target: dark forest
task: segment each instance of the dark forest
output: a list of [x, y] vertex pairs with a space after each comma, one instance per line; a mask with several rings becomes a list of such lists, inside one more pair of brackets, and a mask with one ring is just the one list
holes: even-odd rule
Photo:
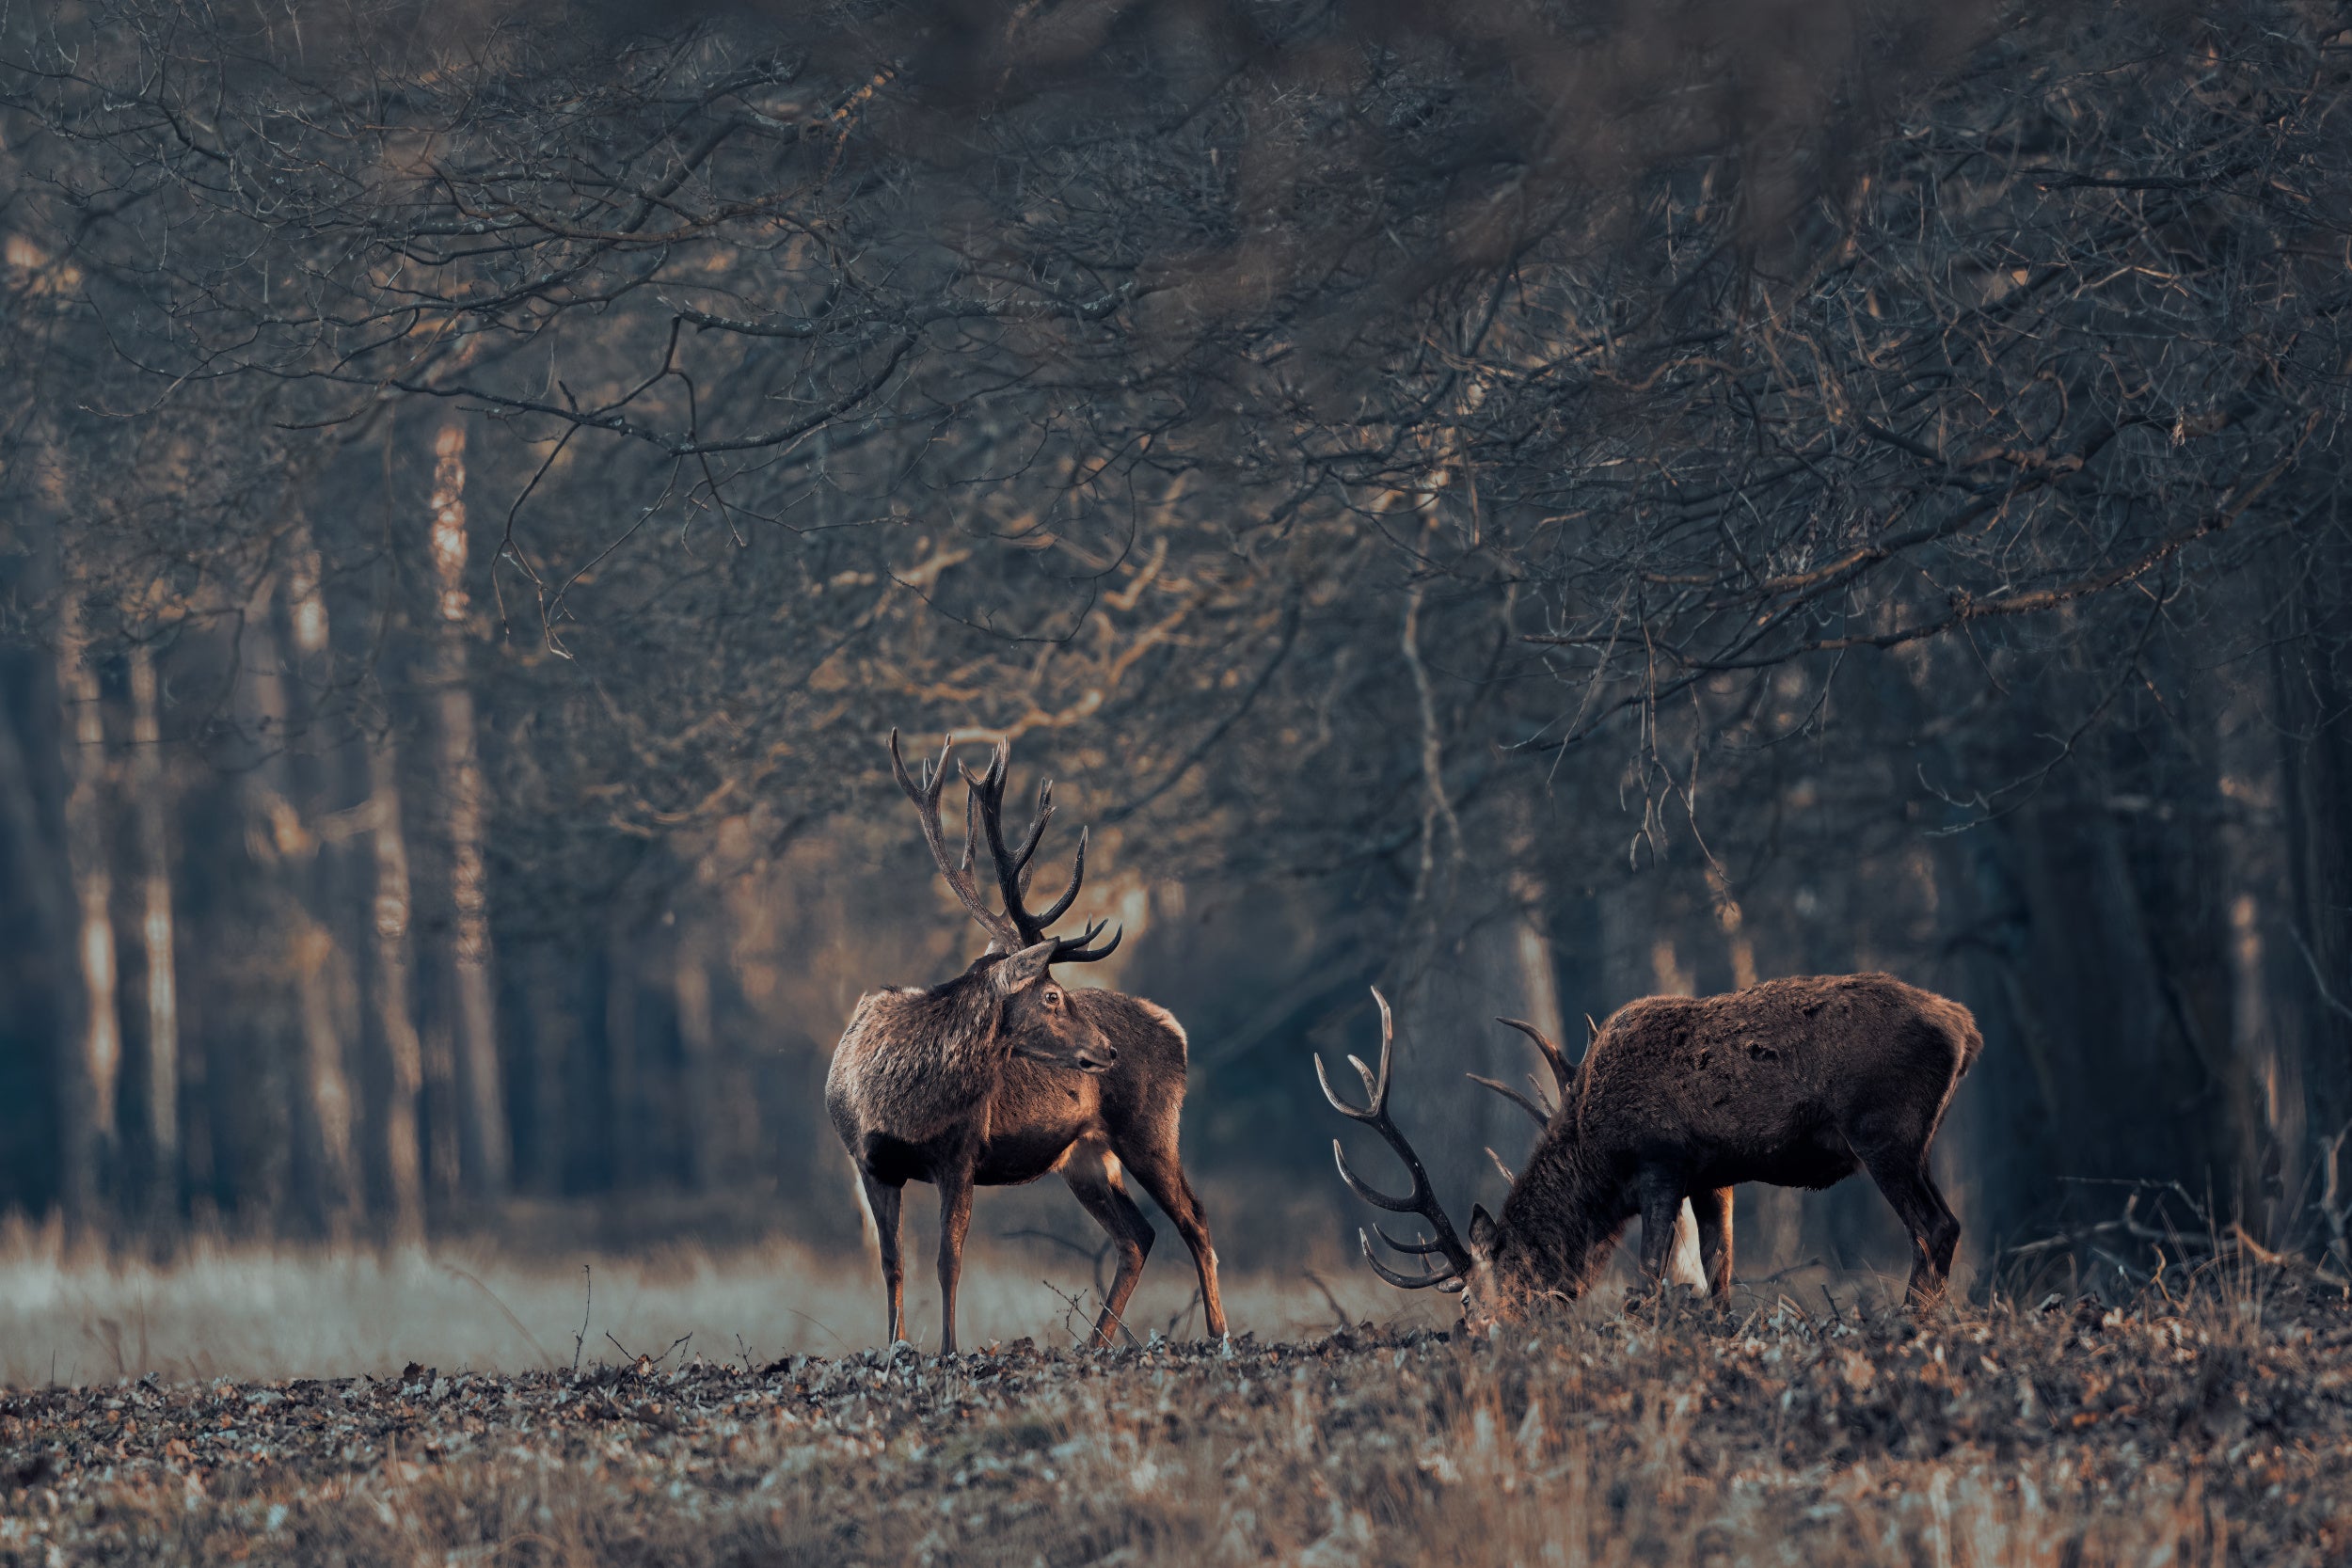
[[[1124, 925], [1123, 947], [1090, 976], [1164, 1002], [1193, 1040], [1186, 1156], [1239, 1267], [1351, 1239], [1310, 1054], [1366, 1048], [1372, 984], [1397, 1002], [1402, 1077], [1449, 1203], [1488, 1197], [1524, 1124], [1462, 1072], [1518, 1080], [1535, 1061], [1499, 1013], [1569, 1036], [1639, 995], [1717, 992], [1779, 974], [1884, 968], [1965, 1002], [1987, 1043], [1937, 1153], [1981, 1274], [2010, 1247], [2111, 1227], [2136, 1191], [2260, 1250], [2346, 1265], [2341, 1151], [2352, 1116], [2352, 546], [2341, 468], [2352, 409], [2352, 34], [2334, 6], [1611, 5], [845, 4], [656, 8], [90, 0], [11, 9], [1, 31], [0, 690], [0, 1209], [94, 1243], [167, 1251], [185, 1235], [369, 1245], [486, 1235], [525, 1249], [662, 1235], [855, 1248], [854, 1189], [818, 1103], [827, 1055], [862, 990], [945, 978], [978, 949], [889, 779], [885, 736], [1011, 741], [1016, 791], [1057, 780], [1057, 862], [1090, 829], [1084, 916]], [[1891, 1266], [1892, 1225], [1867, 1192], [1812, 1201], [1764, 1188], [1739, 1218], [1749, 1259]]]

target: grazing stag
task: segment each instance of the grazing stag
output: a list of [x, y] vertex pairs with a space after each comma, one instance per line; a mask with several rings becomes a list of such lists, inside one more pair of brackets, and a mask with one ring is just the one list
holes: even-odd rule
[[[950, 858], [938, 812], [953, 744], [917, 780], [908, 774], [894, 730], [889, 745], [896, 780], [916, 806], [928, 848], [953, 893], [991, 937], [990, 948], [961, 975], [939, 986], [874, 991], [862, 997], [833, 1058], [827, 1081], [827, 1110], [856, 1167], [879, 1237], [891, 1340], [903, 1337], [903, 1276], [898, 1233], [903, 1183], [928, 1180], [939, 1187], [942, 1216], [938, 1269], [943, 1301], [942, 1353], [954, 1352], [956, 1293], [974, 1186], [1020, 1184], [1057, 1171], [1118, 1247], [1118, 1267], [1092, 1341], [1110, 1344], [1155, 1235], [1123, 1183], [1130, 1172], [1174, 1223], [1194, 1257], [1209, 1336], [1226, 1335], [1214, 1248], [1198, 1201], [1178, 1161], [1178, 1131], [1187, 1067], [1187, 1036], [1172, 1016], [1149, 1001], [1102, 990], [1066, 990], [1052, 979], [1051, 965], [1100, 960], [1118, 947], [1120, 933], [1095, 947], [1102, 922], [1059, 941], [1046, 933], [1074, 902], [1084, 879], [1086, 838], [1081, 832], [1067, 886], [1049, 907], [1032, 913], [1025, 903], [1032, 862], [1053, 810], [1049, 780], [1018, 846], [1009, 848], [1001, 821], [1009, 746], [1000, 742], [981, 775], [966, 770], [966, 837], [961, 859]], [[1003, 910], [993, 910], [972, 875], [976, 837], [986, 841]]]
[[1929, 1173], [1929, 1148], [1958, 1085], [1981, 1050], [1981, 1036], [1965, 1006], [1881, 974], [1785, 978], [1714, 998], [1651, 997], [1626, 1006], [1600, 1028], [1578, 1068], [1534, 1026], [1504, 1020], [1531, 1036], [1553, 1069], [1562, 1099], [1497, 1218], [1474, 1207], [1466, 1245], [1438, 1204], [1422, 1163], [1389, 1114], [1392, 1023], [1383, 1000], [1378, 1072], [1351, 1056], [1369, 1100], [1361, 1110], [1341, 1101], [1317, 1057], [1317, 1075], [1334, 1109], [1379, 1132], [1406, 1166], [1412, 1190], [1402, 1199], [1371, 1189], [1350, 1170], [1335, 1141], [1341, 1177], [1355, 1194], [1379, 1208], [1425, 1219], [1435, 1239], [1404, 1243], [1380, 1232], [1389, 1246], [1424, 1259], [1418, 1275], [1388, 1267], [1359, 1232], [1367, 1260], [1391, 1285], [1460, 1291], [1473, 1324], [1518, 1316], [1542, 1298], [1573, 1299], [1594, 1283], [1630, 1218], [1643, 1218], [1643, 1262], [1651, 1279], [1661, 1278], [1681, 1203], [1693, 1202], [1709, 1290], [1720, 1296], [1731, 1284], [1730, 1187], [1744, 1180], [1821, 1190], [1860, 1169], [1871, 1177], [1910, 1232], [1915, 1249], [1907, 1299], [1925, 1307], [1943, 1293], [1961, 1227]]

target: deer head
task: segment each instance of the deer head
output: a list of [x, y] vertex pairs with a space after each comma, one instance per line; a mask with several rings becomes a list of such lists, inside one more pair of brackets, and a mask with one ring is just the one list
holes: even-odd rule
[[[1423, 1164], [1389, 1113], [1394, 1026], [1390, 1007], [1376, 989], [1372, 992], [1380, 1017], [1380, 1053], [1376, 1072], [1352, 1054], [1347, 1058], [1366, 1088], [1367, 1103], [1362, 1109], [1346, 1104], [1333, 1089], [1320, 1055], [1316, 1059], [1317, 1077], [1327, 1100], [1340, 1114], [1373, 1129], [1390, 1145], [1408, 1172], [1412, 1190], [1399, 1198], [1371, 1188], [1350, 1169], [1340, 1143], [1334, 1139], [1334, 1154], [1343, 1181], [1362, 1200], [1391, 1212], [1414, 1214], [1428, 1224], [1433, 1239], [1400, 1241], [1376, 1226], [1359, 1234], [1363, 1256], [1382, 1280], [1403, 1289], [1434, 1289], [1460, 1294], [1465, 1321], [1474, 1327], [1516, 1317], [1532, 1301], [1564, 1292], [1544, 1290], [1534, 1278], [1495, 1218], [1481, 1205], [1473, 1205], [1466, 1243], [1456, 1232], [1438, 1201]], [[1540, 1029], [1521, 1020], [1498, 1020], [1530, 1037], [1551, 1070], [1561, 1105], [1574, 1102], [1576, 1069]], [[1539, 1085], [1533, 1097], [1472, 1073], [1470, 1077], [1506, 1096], [1542, 1124], [1549, 1124], [1559, 1105], [1544, 1103]], [[1375, 1234], [1393, 1251], [1422, 1259], [1420, 1273], [1406, 1273], [1390, 1266], [1373, 1249]], [[1516, 1190], [1518, 1180], [1488, 1150]]]
[[[1096, 1025], [1082, 1017], [1049, 972], [1054, 963], [1099, 961], [1118, 948], [1120, 932], [1094, 947], [1104, 923], [1095, 921], [1075, 938], [1053, 938], [1046, 931], [1073, 903], [1084, 879], [1085, 835], [1082, 832], [1068, 885], [1050, 907], [1033, 913], [1025, 904], [1031, 865], [1052, 811], [1050, 779], [1040, 787], [1038, 808], [1016, 850], [1008, 850], [1001, 820], [1009, 744], [1001, 741], [981, 775], [959, 768], [967, 785], [965, 840], [961, 857], [949, 858], [938, 804], [952, 755], [951, 738], [935, 764], [923, 765], [919, 780], [904, 765], [895, 728], [888, 741], [895, 777], [918, 811], [927, 847], [953, 893], [989, 935], [989, 947], [969, 973], [985, 974], [991, 992], [1004, 1006], [1002, 1031], [1012, 1054], [1051, 1066], [1100, 1073], [1116, 1062], [1117, 1050]], [[975, 844], [983, 837], [989, 847], [1004, 906], [1002, 913], [992, 908], [974, 878]]]
[[1071, 1006], [1065, 990], [1047, 973], [1057, 944], [1047, 939], [1009, 956], [987, 955], [973, 969], [985, 974], [989, 990], [1003, 1005], [1001, 1032], [1010, 1054], [1053, 1068], [1104, 1073], [1117, 1062], [1117, 1050], [1100, 1029]]

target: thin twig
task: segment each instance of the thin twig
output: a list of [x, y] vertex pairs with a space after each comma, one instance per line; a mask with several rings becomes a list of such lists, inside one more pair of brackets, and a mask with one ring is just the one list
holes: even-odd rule
[[583, 1263], [584, 1289], [583, 1316], [581, 1326], [575, 1337], [575, 1355], [571, 1370], [576, 1378], [578, 1373], [593, 1303], [593, 1277], [591, 1266]]
[[1320, 1291], [1330, 1307], [1335, 1321], [1342, 1330], [1350, 1326], [1344, 1310], [1327, 1283], [1312, 1269], [1302, 1269], [1301, 1275]]

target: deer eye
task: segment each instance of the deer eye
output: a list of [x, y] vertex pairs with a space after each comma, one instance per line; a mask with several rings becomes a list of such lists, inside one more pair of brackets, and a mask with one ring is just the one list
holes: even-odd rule
[[1058, 1006], [1061, 999], [1057, 990], [1049, 989], [1044, 991], [1042, 999], [1045, 1006], [1049, 1007]]

